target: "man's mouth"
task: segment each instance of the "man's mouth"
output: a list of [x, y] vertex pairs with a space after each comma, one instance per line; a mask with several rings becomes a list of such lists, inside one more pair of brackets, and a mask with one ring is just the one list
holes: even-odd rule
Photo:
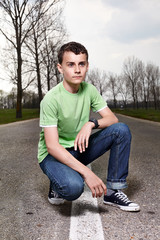
[[73, 76], [73, 78], [82, 78], [82, 76]]

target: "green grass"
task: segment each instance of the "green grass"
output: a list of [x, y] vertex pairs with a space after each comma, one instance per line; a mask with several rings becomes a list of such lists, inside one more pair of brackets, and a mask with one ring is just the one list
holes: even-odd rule
[[[25, 120], [39, 117], [39, 109], [23, 109], [22, 112], [22, 116], [24, 117], [16, 119], [16, 110], [14, 109], [0, 109], [0, 124], [4, 124], [13, 122]], [[113, 112], [118, 113], [125, 115], [143, 119], [145, 119], [153, 121], [160, 122], [160, 110], [148, 109], [149, 110], [141, 109], [136, 110], [132, 109], [112, 109]]]
[[34, 118], [38, 118], [39, 116], [39, 109], [23, 109], [22, 112], [22, 118], [18, 118], [17, 120], [16, 115], [16, 110], [14, 109], [0, 109], [0, 124], [4, 124], [18, 121], [26, 120]]
[[158, 122], [160, 122], [160, 110], [148, 109], [149, 110], [143, 109], [134, 109], [136, 110], [132, 109], [112, 109], [113, 112], [118, 113], [129, 116], [139, 118], [153, 121]]

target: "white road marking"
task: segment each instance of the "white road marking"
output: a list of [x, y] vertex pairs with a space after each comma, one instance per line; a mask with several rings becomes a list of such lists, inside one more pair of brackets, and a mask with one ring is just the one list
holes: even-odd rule
[[80, 198], [75, 201], [72, 202], [71, 218], [70, 227], [70, 233], [69, 240], [104, 240], [104, 236], [101, 218], [98, 211], [98, 203], [96, 198], [93, 198], [91, 193], [89, 189], [85, 186], [84, 192]]

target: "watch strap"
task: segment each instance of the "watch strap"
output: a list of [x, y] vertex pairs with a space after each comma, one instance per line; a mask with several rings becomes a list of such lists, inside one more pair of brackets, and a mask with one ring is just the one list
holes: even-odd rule
[[99, 126], [97, 119], [92, 118], [88, 120], [90, 121], [88, 122], [93, 122], [95, 125], [94, 129], [97, 129]]

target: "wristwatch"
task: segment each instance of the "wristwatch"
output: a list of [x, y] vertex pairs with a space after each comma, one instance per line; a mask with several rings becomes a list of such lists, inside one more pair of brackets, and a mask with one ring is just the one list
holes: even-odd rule
[[95, 125], [94, 129], [97, 129], [99, 126], [97, 119], [92, 118], [88, 120], [90, 121], [88, 122], [93, 122]]

